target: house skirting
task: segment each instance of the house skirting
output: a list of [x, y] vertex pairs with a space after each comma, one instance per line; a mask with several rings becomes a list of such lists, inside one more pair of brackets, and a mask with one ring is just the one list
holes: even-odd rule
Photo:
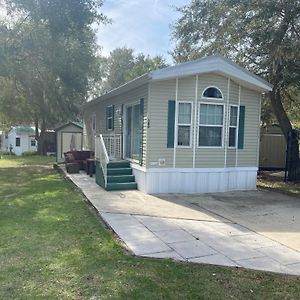
[[138, 189], [145, 193], [153, 194], [160, 193], [199, 193], [222, 192], [240, 190], [256, 190], [257, 167], [216, 168], [144, 168], [132, 163], [131, 166], [138, 185]]

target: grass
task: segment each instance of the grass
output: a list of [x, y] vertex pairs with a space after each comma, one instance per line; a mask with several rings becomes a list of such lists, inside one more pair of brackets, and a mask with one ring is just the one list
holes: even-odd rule
[[284, 176], [283, 172], [272, 172], [264, 171], [266, 172], [261, 172], [259, 176], [258, 175], [257, 186], [260, 188], [266, 189], [286, 194], [296, 197], [300, 198], [300, 186], [299, 182], [284, 182]]
[[148, 299], [298, 299], [300, 294], [300, 278], [240, 269], [176, 262], [169, 260], [149, 259], [130, 256], [107, 229], [103, 226], [95, 213], [71, 184], [51, 168], [52, 159], [36, 157], [6, 158], [0, 160], [0, 299]]

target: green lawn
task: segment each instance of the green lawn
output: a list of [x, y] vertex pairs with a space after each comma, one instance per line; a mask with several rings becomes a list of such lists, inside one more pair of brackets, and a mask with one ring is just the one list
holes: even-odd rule
[[169, 260], [147, 259], [129, 256], [111, 232], [105, 228], [93, 210], [69, 182], [51, 168], [51, 159], [35, 157], [0, 159], [0, 299], [151, 299], [299, 299], [300, 291], [300, 278], [238, 269], [176, 262]]

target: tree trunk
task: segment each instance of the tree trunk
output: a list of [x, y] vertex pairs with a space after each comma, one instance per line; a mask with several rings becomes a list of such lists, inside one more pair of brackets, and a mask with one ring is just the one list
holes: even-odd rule
[[38, 154], [40, 155], [44, 155], [44, 157], [47, 153], [47, 149], [46, 144], [47, 144], [46, 137], [46, 123], [44, 119], [44, 117], [41, 124], [41, 126], [40, 131], [38, 139]]
[[292, 126], [282, 104], [280, 92], [276, 86], [274, 86], [272, 91], [269, 94], [273, 110], [284, 135], [287, 142], [289, 133], [292, 129]]
[[286, 113], [282, 104], [280, 92], [281, 91], [274, 86], [273, 90], [270, 93], [270, 98], [273, 110], [275, 114], [281, 129], [285, 137], [287, 143], [289, 143], [289, 147], [288, 148], [289, 150], [287, 154], [288, 156], [288, 163], [290, 166], [290, 163], [295, 163], [299, 158], [299, 144], [297, 138], [295, 134], [292, 134], [292, 126], [290, 121]]

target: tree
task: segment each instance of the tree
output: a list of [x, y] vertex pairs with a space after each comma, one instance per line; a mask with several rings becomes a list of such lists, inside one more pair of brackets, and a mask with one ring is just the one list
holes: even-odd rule
[[265, 78], [273, 85], [273, 89], [268, 95], [274, 113], [286, 138], [287, 138], [292, 126], [283, 104], [294, 98], [295, 92], [299, 93], [300, 85], [300, 0], [291, 1], [279, 0], [270, 1], [266, 0], [194, 0], [190, 3], [178, 9], [181, 15], [173, 27], [172, 37], [177, 42], [172, 54], [175, 62], [180, 62], [201, 57], [205, 55], [220, 54], [228, 57], [243, 65], [255, 73]]
[[106, 65], [105, 70], [106, 75], [103, 80], [102, 92], [106, 92], [140, 76], [153, 70], [162, 68], [167, 66], [166, 62], [161, 56], [157, 56], [151, 57], [142, 53], [135, 55], [134, 53], [134, 49], [130, 48], [123, 47], [114, 49], [110, 54], [108, 58], [104, 59], [102, 58], [104, 65]]
[[[99, 11], [102, 1], [87, 0], [83, 1], [59, 0], [48, 1], [36, 0], [6, 0], [8, 13], [14, 13], [14, 19], [9, 22], [2, 22], [0, 29], [0, 69], [0, 75], [3, 79], [0, 83], [6, 82], [12, 93], [0, 96], [1, 110], [5, 110], [7, 116], [13, 117], [17, 115], [20, 121], [22, 114], [27, 115], [36, 126], [36, 137], [39, 142], [39, 152], [44, 153], [44, 138], [47, 127], [55, 125], [59, 122], [67, 120], [77, 115], [79, 105], [85, 101], [91, 84], [94, 69], [92, 67], [96, 61], [96, 53], [97, 49], [94, 32], [90, 26], [95, 22], [104, 22], [105, 18]], [[20, 104], [20, 98], [26, 104], [21, 113], [14, 111], [12, 105], [14, 101]], [[38, 126], [41, 130], [39, 134]]]

